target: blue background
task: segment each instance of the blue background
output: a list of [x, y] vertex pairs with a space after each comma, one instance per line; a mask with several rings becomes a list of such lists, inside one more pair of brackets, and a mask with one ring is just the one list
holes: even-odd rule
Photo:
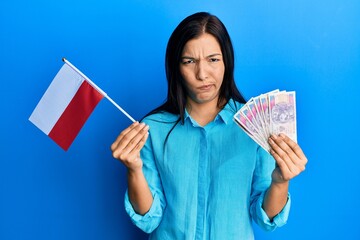
[[309, 160], [306, 171], [291, 182], [292, 208], [288, 224], [272, 233], [267, 233], [255, 227], [257, 239], [360, 239], [360, 229], [358, 225], [360, 190], [359, 157], [359, 106], [356, 95], [359, 91], [360, 69], [360, 0], [280, 1], [260, 0], [250, 1], [234, 1], [200, 0], [196, 1], [134, 0], [89, 1], [1, 0], [0, 9], [1, 149], [0, 154], [0, 239], [146, 239], [146, 235], [132, 225], [123, 208], [123, 198], [126, 187], [125, 168], [111, 156], [109, 147], [118, 134], [131, 122], [108, 101], [102, 100], [82, 129], [69, 151], [65, 152], [30, 122], [28, 118], [62, 64], [61, 58], [65, 57], [80, 69], [135, 118], [139, 119], [151, 109], [163, 102], [166, 95], [166, 83], [164, 71], [164, 58], [166, 43], [173, 29], [185, 17], [197, 11], [209, 11], [220, 17], [227, 27], [233, 41], [236, 57], [236, 81], [246, 99], [277, 88], [297, 91], [298, 140]]

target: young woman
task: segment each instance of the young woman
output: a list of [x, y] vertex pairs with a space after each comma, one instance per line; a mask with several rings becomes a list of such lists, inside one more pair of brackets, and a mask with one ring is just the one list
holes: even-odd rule
[[300, 147], [285, 135], [272, 135], [269, 139], [271, 155], [260, 147], [237, 126], [232, 118], [245, 102], [237, 88], [233, 77], [234, 65], [234, 55], [231, 40], [223, 23], [215, 16], [201, 11], [186, 18], [176, 27], [169, 40], [166, 53], [166, 72], [168, 83], [168, 95], [165, 103], [148, 114], [141, 123], [136, 122], [123, 131], [111, 146], [113, 156], [121, 161], [128, 169], [128, 190], [125, 197], [125, 207], [133, 222], [144, 231], [150, 233], [150, 239], [253, 239], [252, 220], [266, 230], [272, 230], [286, 223], [290, 206], [290, 198], [288, 192], [289, 181], [304, 170], [307, 160]]

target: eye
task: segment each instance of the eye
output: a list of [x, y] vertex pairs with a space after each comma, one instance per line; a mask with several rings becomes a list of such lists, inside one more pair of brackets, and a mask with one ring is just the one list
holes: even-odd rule
[[187, 65], [195, 62], [194, 59], [182, 59], [182, 64]]
[[221, 61], [219, 60], [221, 59], [217, 58], [211, 57], [213, 58], [209, 58], [209, 62], [216, 62]]

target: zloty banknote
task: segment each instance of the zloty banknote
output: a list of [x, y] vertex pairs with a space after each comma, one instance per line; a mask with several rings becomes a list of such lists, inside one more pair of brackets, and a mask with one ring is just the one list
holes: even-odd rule
[[289, 137], [294, 141], [297, 142], [296, 113], [296, 108], [295, 91], [285, 92], [273, 93], [269, 94], [269, 105], [270, 119], [271, 133], [277, 134], [282, 133], [286, 134]]
[[248, 118], [244, 116], [242, 112], [238, 111], [235, 115], [234, 118], [235, 122], [253, 139], [256, 143], [266, 150], [269, 151], [270, 149], [267, 143], [265, 144], [261, 138], [260, 137], [257, 131], [253, 125], [248, 119]]
[[245, 123], [247, 128], [249, 129], [249, 133], [250, 131], [254, 137], [255, 135], [260, 142], [263, 147], [267, 149], [268, 147], [267, 139], [265, 139], [264, 135], [256, 120], [256, 119], [246, 104], [240, 111], [241, 116], [242, 116], [248, 121], [240, 121], [240, 123]]
[[295, 92], [293, 91], [289, 92], [276, 90], [272, 91], [250, 99], [234, 116], [235, 122], [257, 143], [267, 151], [269, 151], [270, 147], [268, 143], [268, 139], [271, 134], [276, 134], [283, 133], [287, 135], [297, 143], [296, 122], [296, 109]]
[[265, 123], [266, 130], [268, 135], [270, 135], [271, 132], [270, 123], [269, 105], [268, 96], [270, 94], [279, 92], [279, 90], [277, 89], [270, 92], [263, 94], [259, 95], [261, 108], [263, 115], [264, 119], [263, 120]]
[[268, 130], [267, 124], [265, 120], [265, 118], [261, 103], [260, 98], [260, 96], [253, 98], [254, 103], [256, 107], [257, 112], [258, 112], [261, 123], [262, 126], [265, 133], [265, 135], [270, 135], [269, 128]]

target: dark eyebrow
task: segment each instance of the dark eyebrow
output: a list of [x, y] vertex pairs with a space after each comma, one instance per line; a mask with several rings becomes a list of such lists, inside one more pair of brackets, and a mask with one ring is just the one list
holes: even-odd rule
[[[222, 54], [218, 53], [213, 53], [215, 54], [211, 54], [205, 57], [209, 58], [217, 56], [222, 56]], [[194, 57], [186, 56], [182, 56], [181, 59], [192, 59], [190, 60], [196, 59]]]
[[196, 59], [194, 57], [184, 56], [182, 56], [181, 59]]
[[208, 57], [209, 58], [217, 56], [223, 56], [219, 53], [216, 53], [212, 54], [206, 57]]

